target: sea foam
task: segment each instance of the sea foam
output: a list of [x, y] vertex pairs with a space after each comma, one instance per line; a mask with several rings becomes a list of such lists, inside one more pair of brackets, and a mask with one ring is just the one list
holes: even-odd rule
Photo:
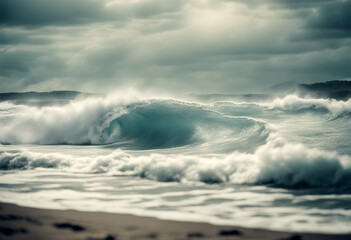
[[134, 175], [144, 178], [160, 181], [201, 182], [208, 183], [260, 184], [271, 184], [288, 188], [301, 187], [333, 187], [345, 189], [351, 189], [351, 158], [345, 155], [308, 148], [300, 144], [289, 144], [276, 137], [271, 137], [265, 145], [261, 146], [252, 154], [235, 151], [230, 154], [222, 154], [206, 156], [197, 155], [165, 154], [136, 155], [120, 150], [116, 150], [110, 154], [93, 157], [80, 157], [59, 153], [40, 153], [27, 151], [13, 152], [0, 152], [0, 170], [21, 169], [52, 168], [70, 172], [105, 174], [114, 175]]
[[314, 98], [303, 98], [296, 95], [288, 95], [281, 98], [276, 98], [271, 102], [260, 104], [260, 105], [269, 107], [270, 108], [276, 108], [281, 109], [287, 111], [291, 111], [308, 110], [308, 109], [315, 110], [329, 111], [335, 117], [345, 114], [349, 114], [351, 111], [351, 99], [344, 101], [332, 99]]

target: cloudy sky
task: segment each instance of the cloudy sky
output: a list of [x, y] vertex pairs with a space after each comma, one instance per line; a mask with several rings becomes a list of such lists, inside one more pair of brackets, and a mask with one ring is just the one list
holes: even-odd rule
[[311, 82], [351, 78], [351, 0], [0, 0], [0, 92], [37, 90], [46, 91], [67, 89], [94, 92], [105, 92], [113, 89], [133, 87], [140, 89], [152, 89], [177, 92], [214, 93], [258, 92], [275, 84], [288, 81]]

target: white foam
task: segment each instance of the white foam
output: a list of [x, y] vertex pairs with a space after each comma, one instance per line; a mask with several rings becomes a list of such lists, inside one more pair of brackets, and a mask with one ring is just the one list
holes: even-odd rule
[[271, 108], [277, 108], [290, 111], [295, 111], [312, 108], [317, 109], [323, 109], [328, 111], [335, 116], [338, 116], [342, 114], [351, 112], [351, 99], [344, 101], [339, 101], [334, 99], [310, 98], [302, 98], [295, 95], [287, 95], [282, 98], [278, 98], [268, 103], [261, 104], [259, 105], [267, 106]]
[[301, 144], [294, 144], [286, 143], [276, 137], [271, 137], [266, 144], [260, 147], [253, 154], [237, 152], [229, 154], [207, 155], [186, 155], [158, 154], [134, 155], [121, 150], [117, 150], [107, 155], [92, 157], [80, 157], [59, 153], [42, 153], [23, 151], [15, 153], [5, 152], [0, 152], [0, 168], [4, 170], [9, 169], [55, 168], [70, 172], [99, 173], [125, 175], [134, 175], [158, 181], [172, 181], [216, 183], [227, 182], [238, 184], [252, 184], [271, 183], [288, 187], [294, 187], [303, 185], [313, 187], [351, 187], [351, 160], [350, 156], [305, 147]]
[[82, 144], [86, 142], [94, 144], [101, 144], [101, 127], [104, 127], [101, 121], [109, 117], [108, 113], [123, 113], [123, 108], [120, 106], [125, 106], [132, 102], [138, 102], [138, 96], [125, 93], [121, 95], [115, 94], [107, 97], [93, 98], [89, 98], [81, 100], [73, 101], [66, 105], [62, 106], [54, 106], [39, 108], [20, 105], [19, 106], [8, 103], [2, 103], [1, 106], [7, 110], [12, 109], [13, 114], [10, 116], [3, 112], [2, 116], [7, 116], [2, 121], [0, 127], [0, 141], [3, 142], [16, 144], [21, 143], [56, 144], [62, 143], [77, 144]]

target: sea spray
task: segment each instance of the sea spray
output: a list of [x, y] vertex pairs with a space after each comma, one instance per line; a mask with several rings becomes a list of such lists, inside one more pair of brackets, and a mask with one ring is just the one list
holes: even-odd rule
[[[262, 140], [256, 144], [261, 144], [265, 138], [264, 131], [266, 127], [264, 122], [248, 117], [239, 117], [227, 116], [216, 111], [207, 106], [179, 101], [164, 99], [133, 100], [123, 101], [119, 99], [99, 98], [92, 98], [79, 101], [75, 101], [67, 105], [61, 106], [38, 108], [21, 106], [18, 114], [4, 116], [0, 121], [0, 143], [23, 144], [27, 143], [36, 144], [100, 145], [115, 144], [116, 148], [123, 146], [130, 149], [152, 149], [177, 147], [204, 142], [212, 142], [212, 140], [229, 136], [236, 142], [248, 140], [251, 136]], [[9, 105], [9, 110], [17, 107]], [[257, 145], [251, 142], [252, 147]]]

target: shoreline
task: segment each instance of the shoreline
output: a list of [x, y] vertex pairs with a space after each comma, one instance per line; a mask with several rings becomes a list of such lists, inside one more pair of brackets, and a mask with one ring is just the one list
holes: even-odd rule
[[123, 214], [99, 212], [87, 212], [72, 210], [62, 210], [40, 209], [27, 207], [23, 207], [12, 204], [0, 202], [0, 239], [39, 239], [66, 240], [70, 239], [99, 240], [134, 239], [218, 239], [239, 239], [243, 240], [254, 239], [269, 240], [267, 239], [286, 240], [342, 240], [351, 239], [351, 233], [347, 234], [328, 234], [275, 231], [228, 226], [215, 225], [207, 223], [201, 223], [181, 221], [163, 220], [152, 217], [144, 217], [127, 214]]

